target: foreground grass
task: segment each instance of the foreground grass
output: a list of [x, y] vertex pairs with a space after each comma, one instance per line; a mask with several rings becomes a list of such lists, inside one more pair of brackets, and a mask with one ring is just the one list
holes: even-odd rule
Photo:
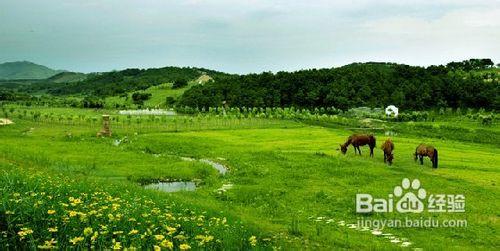
[[[400, 246], [366, 232], [349, 229], [340, 223], [355, 223], [360, 215], [356, 214], [354, 201], [356, 193], [368, 193], [381, 197], [386, 196], [404, 178], [418, 178], [429, 193], [465, 194], [467, 201], [466, 213], [409, 215], [413, 218], [432, 216], [438, 219], [465, 218], [468, 222], [467, 228], [403, 229], [384, 229], [412, 242], [412, 246], [428, 249], [493, 249], [500, 244], [495, 233], [499, 226], [497, 213], [499, 190], [495, 184], [499, 177], [499, 148], [489, 145], [416, 137], [411, 133], [392, 136], [396, 145], [394, 166], [388, 167], [382, 161], [382, 151], [376, 148], [375, 158], [368, 158], [366, 147], [362, 156], [355, 156], [351, 148], [345, 157], [335, 150], [351, 132], [345, 130], [308, 126], [288, 128], [264, 127], [260, 129], [204, 130], [177, 132], [155, 132], [150, 130], [137, 133], [125, 128], [116, 128], [115, 133], [118, 140], [127, 135], [128, 140], [117, 146], [113, 145], [113, 139], [95, 139], [95, 130], [82, 126], [35, 124], [27, 121], [1, 129], [0, 156], [4, 163], [25, 166], [30, 168], [10, 167], [2, 180], [5, 216], [12, 217], [35, 210], [43, 217], [48, 217], [48, 205], [54, 206], [59, 218], [70, 212], [59, 203], [71, 204], [68, 197], [79, 198], [87, 209], [93, 203], [106, 203], [106, 196], [91, 198], [94, 192], [108, 193], [120, 199], [122, 215], [134, 215], [140, 226], [127, 222], [118, 226], [129, 226], [124, 231], [127, 235], [134, 227], [147, 232], [147, 224], [180, 224], [177, 220], [172, 223], [163, 218], [155, 218], [149, 223], [140, 214], [158, 206], [162, 213], [174, 212], [183, 215], [185, 209], [218, 212], [222, 215], [210, 213], [215, 218], [227, 217], [243, 223], [230, 229], [205, 227], [219, 243], [209, 247], [216, 249], [227, 247], [244, 249], [252, 247], [249, 237], [256, 235], [257, 247], [309, 248], [318, 249], [346, 248], [365, 249], [396, 249]], [[194, 193], [161, 194], [142, 190], [134, 182], [146, 179], [202, 179], [202, 186]], [[440, 167], [436, 170], [431, 169], [428, 159], [423, 167], [415, 164], [412, 157], [415, 146], [422, 142], [433, 144], [440, 150]], [[110, 234], [102, 243], [109, 248], [118, 241], [123, 247], [133, 246], [149, 247], [160, 244], [149, 239], [139, 242], [125, 234], [120, 237]], [[54, 191], [49, 184], [22, 186], [17, 183], [36, 184], [46, 179], [30, 175], [34, 172], [31, 167], [43, 172], [44, 177], [77, 176], [76, 181], [62, 180], [58, 185], [66, 188]], [[30, 229], [49, 227], [33, 219], [21, 216], [20, 226], [11, 231], [7, 244], [24, 245], [17, 232], [28, 225]], [[204, 163], [183, 161], [180, 157], [207, 158], [223, 163], [230, 168], [230, 173], [222, 178], [209, 166]], [[43, 241], [58, 237], [58, 243], [69, 245], [69, 237], [83, 237], [86, 244], [90, 237], [82, 236], [83, 227], [74, 230], [62, 231], [57, 234], [43, 235]], [[198, 248], [197, 235], [209, 235], [187, 226], [182, 227], [188, 237], [186, 244]], [[10, 209], [15, 206], [11, 200], [14, 192], [30, 202], [17, 210]], [[32, 191], [60, 198], [52, 203], [45, 197], [29, 198]], [[100, 224], [109, 224], [109, 217], [95, 218], [97, 225], [90, 226], [93, 232], [100, 228]], [[224, 183], [234, 183], [233, 188], [221, 193], [215, 191]], [[390, 218], [401, 215], [372, 214], [368, 218]], [[41, 200], [45, 207], [38, 211], [31, 205]], [[184, 242], [169, 238], [177, 249]], [[27, 245], [43, 245], [41, 237]], [[386, 137], [378, 134], [378, 146]], [[183, 207], [172, 207], [182, 201]], [[138, 202], [133, 201], [138, 197], [145, 199]], [[142, 207], [148, 205], [150, 200], [155, 206]], [[254, 225], [259, 234], [254, 234]]]

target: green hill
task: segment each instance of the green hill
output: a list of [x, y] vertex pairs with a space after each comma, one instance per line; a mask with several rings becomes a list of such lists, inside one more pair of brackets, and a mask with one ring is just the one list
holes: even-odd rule
[[61, 72], [47, 79], [48, 82], [59, 83], [70, 83], [82, 81], [86, 79], [89, 75], [88, 74], [73, 72]]
[[[151, 94], [151, 97], [145, 101], [142, 107], [147, 108], [155, 108], [168, 106], [173, 104], [166, 104], [167, 100], [167, 97], [171, 97], [172, 102], [175, 102], [184, 92], [188, 90], [192, 87], [198, 85], [202, 85], [208, 82], [213, 79], [208, 75], [204, 74], [196, 79], [188, 82], [188, 85], [180, 88], [173, 88], [173, 83], [166, 83], [158, 85], [152, 86], [141, 92]], [[133, 91], [128, 93], [110, 97], [106, 98], [105, 101], [106, 105], [111, 108], [123, 106], [128, 107], [133, 107], [135, 106], [132, 100], [132, 94], [136, 91]]]
[[151, 87], [173, 82], [180, 79], [188, 81], [192, 81], [197, 79], [204, 75], [215, 76], [227, 76], [228, 74], [202, 68], [188, 67], [166, 67], [162, 68], [142, 69], [128, 69], [117, 71], [95, 74], [86, 78], [85, 80], [78, 82], [47, 86], [49, 93], [55, 95], [93, 95], [103, 97], [117, 96], [129, 92], [145, 90]]
[[17, 62], [9, 62], [0, 64], [0, 79], [8, 80], [31, 79], [45, 79], [53, 76], [63, 71], [60, 70], [56, 70], [49, 68], [45, 66], [26, 61], [21, 61]]
[[212, 107], [221, 106], [224, 102], [233, 107], [297, 107], [301, 108], [334, 107], [344, 110], [355, 107], [383, 107], [392, 104], [405, 109], [422, 110], [429, 108], [444, 107], [468, 107], [473, 108], [500, 109], [499, 91], [500, 87], [499, 69], [493, 67], [491, 61], [471, 59], [463, 62], [453, 62], [447, 65], [423, 67], [389, 63], [355, 63], [337, 68], [304, 70], [293, 72], [287, 72], [252, 74], [215, 78], [213, 82], [203, 85], [195, 86], [183, 93], [179, 100], [178, 104], [182, 106], [197, 107]]

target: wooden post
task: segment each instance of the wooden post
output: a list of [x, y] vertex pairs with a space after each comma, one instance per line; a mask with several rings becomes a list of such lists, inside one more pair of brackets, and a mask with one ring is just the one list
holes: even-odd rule
[[110, 129], [110, 116], [108, 115], [102, 115], [103, 126], [100, 132], [97, 133], [97, 136], [100, 137], [111, 137], [112, 133]]

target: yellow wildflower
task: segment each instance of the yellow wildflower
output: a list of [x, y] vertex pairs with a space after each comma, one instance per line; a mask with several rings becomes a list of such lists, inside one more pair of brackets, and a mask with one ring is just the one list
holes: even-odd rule
[[54, 228], [48, 228], [48, 231], [53, 233], [58, 232], [58, 228], [56, 227], [52, 227]]
[[214, 238], [213, 236], [209, 235], [206, 236], [202, 235], [198, 235], [194, 238], [200, 241], [199, 245], [204, 245], [204, 244], [209, 242], [213, 240]]
[[154, 251], [161, 251], [161, 247], [160, 247], [156, 245], [154, 245]]
[[119, 242], [114, 242], [114, 244], [112, 248], [114, 250], [119, 250], [123, 247], [121, 247], [121, 243]]
[[88, 236], [92, 234], [93, 232], [92, 228], [90, 227], [86, 227], [83, 232], [85, 236]]
[[187, 239], [186, 236], [185, 236], [181, 234], [178, 235], [172, 238], [178, 239], [180, 241], [186, 240]]
[[71, 245], [75, 245], [80, 242], [84, 240], [84, 237], [76, 237], [72, 238], [68, 241], [71, 243], [73, 244]]
[[25, 236], [29, 235], [33, 233], [33, 232], [34, 231], [29, 228], [21, 228], [21, 231], [18, 232], [18, 234], [21, 238], [21, 240], [25, 238]]
[[57, 212], [54, 210], [49, 210], [46, 212], [50, 215], [54, 214]]
[[97, 239], [98, 235], [98, 231], [95, 231], [92, 237], [91, 238], [92, 243], [93, 242]]
[[44, 240], [44, 245], [39, 245], [38, 248], [41, 249], [52, 249], [56, 248], [55, 244], [58, 242], [52, 238], [51, 240], [45, 241]]
[[177, 231], [177, 229], [172, 227], [167, 226], [168, 235], [171, 235]]
[[257, 238], [254, 236], [252, 236], [248, 239], [251, 246], [256, 246], [257, 242]]
[[78, 215], [78, 212], [74, 211], [70, 211], [69, 214], [70, 217], [74, 217]]
[[129, 234], [129, 235], [133, 235], [138, 233], [139, 231], [134, 229], [130, 231]]
[[187, 244], [182, 244], [179, 246], [180, 250], [188, 250], [192, 248]]
[[166, 239], [164, 240], [160, 243], [160, 246], [170, 249], [173, 249], [173, 242], [170, 241]]
[[155, 239], [159, 241], [163, 240], [165, 238], [164, 235], [154, 235]]

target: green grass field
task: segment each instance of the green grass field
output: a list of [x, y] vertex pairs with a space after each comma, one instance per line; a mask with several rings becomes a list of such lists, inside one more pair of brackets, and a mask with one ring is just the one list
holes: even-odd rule
[[[379, 147], [388, 136], [378, 132], [374, 159], [369, 157], [367, 147], [362, 148], [362, 156], [355, 155], [351, 147], [345, 156], [336, 150], [353, 131], [334, 124], [326, 127], [285, 120], [272, 120], [239, 126], [212, 123], [204, 127], [186, 127], [164, 130], [160, 127], [112, 126], [113, 138], [95, 138], [99, 127], [82, 124], [38, 122], [14, 118], [15, 124], [0, 127], [0, 200], [0, 228], [1, 232], [0, 245], [31, 248], [56, 247], [103, 248], [224, 249], [376, 249], [401, 249], [404, 241], [410, 249], [418, 248], [434, 250], [451, 249], [496, 249], [500, 246], [498, 212], [500, 191], [497, 186], [500, 175], [500, 150], [497, 144], [483, 144], [460, 140], [459, 135], [451, 139], [418, 135], [406, 127], [391, 137], [395, 144], [395, 159], [392, 167], [383, 163], [383, 154]], [[376, 197], [386, 197], [404, 178], [419, 179], [428, 193], [464, 194], [466, 198], [466, 213], [428, 213], [403, 215], [396, 213], [360, 215], [355, 212], [356, 193], [369, 193]], [[467, 219], [467, 227], [445, 228], [385, 228], [380, 231], [394, 235], [391, 239], [352, 226], [361, 216], [368, 219], [384, 219], [407, 216], [412, 219], [431, 217], [438, 220]], [[156, 180], [197, 181], [197, 191], [169, 193], [143, 189], [140, 184]], [[419, 143], [433, 144], [439, 151], [439, 169], [432, 169], [428, 158], [422, 166], [413, 161], [413, 152]], [[187, 157], [195, 159], [207, 159], [227, 166], [229, 171], [224, 177], [209, 165], [200, 161], [186, 161]], [[99, 111], [62, 109], [54, 113], [97, 115]], [[496, 124], [487, 128], [489, 132], [497, 134], [500, 127]], [[460, 125], [447, 118], [435, 123]], [[219, 189], [225, 184], [233, 184], [230, 189]], [[395, 237], [401, 242], [391, 242]]]

